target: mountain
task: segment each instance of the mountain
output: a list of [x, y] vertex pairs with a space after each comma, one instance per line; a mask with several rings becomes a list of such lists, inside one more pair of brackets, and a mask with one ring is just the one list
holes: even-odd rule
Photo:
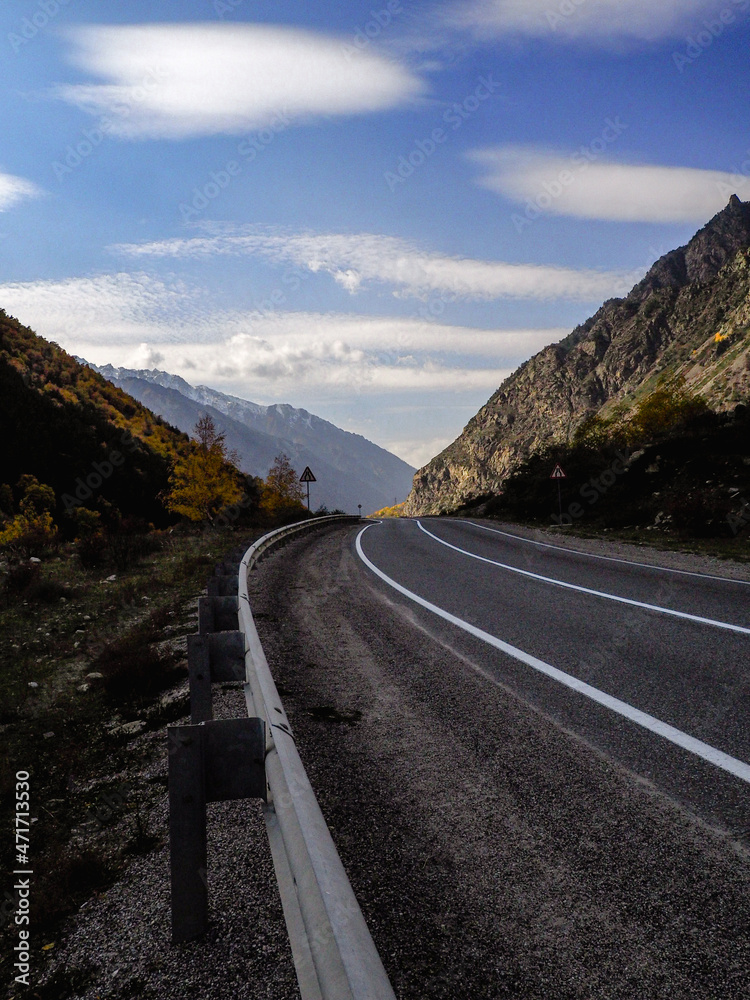
[[56, 522], [81, 502], [94, 508], [99, 499], [107, 500], [125, 514], [163, 525], [169, 519], [158, 495], [167, 488], [171, 459], [188, 451], [189, 439], [103, 377], [80, 363], [54, 343], [48, 342], [0, 309], [0, 428], [2, 432], [3, 460], [0, 464], [0, 482], [14, 488], [23, 474], [32, 475], [55, 490], [57, 503]]
[[367, 513], [404, 498], [409, 491], [415, 470], [402, 460], [359, 435], [345, 431], [305, 410], [282, 404], [264, 406], [202, 386], [193, 386], [180, 377], [157, 370], [138, 370], [90, 365], [93, 369], [179, 429], [190, 433], [201, 414], [208, 412], [225, 435], [228, 448], [238, 453], [240, 469], [249, 474], [265, 477], [276, 455], [284, 451], [299, 474], [308, 465], [318, 480], [310, 486], [311, 507], [325, 506], [356, 512], [359, 503]]
[[684, 246], [661, 257], [626, 297], [606, 301], [597, 313], [560, 342], [543, 349], [509, 376], [453, 442], [417, 473], [403, 512], [410, 515], [446, 511], [479, 496], [500, 492], [505, 479], [531, 455], [557, 442], [570, 442], [577, 428], [592, 414], [608, 415], [616, 405], [629, 409], [664, 377], [684, 376], [687, 388], [702, 395], [711, 408], [721, 412], [750, 397], [750, 206], [733, 195], [726, 206]]

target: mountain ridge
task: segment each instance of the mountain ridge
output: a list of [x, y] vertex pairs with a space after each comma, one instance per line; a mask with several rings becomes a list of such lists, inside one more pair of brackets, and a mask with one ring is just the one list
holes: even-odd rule
[[278, 453], [285, 452], [298, 472], [309, 465], [318, 479], [311, 489], [311, 505], [355, 511], [360, 503], [366, 511], [376, 510], [408, 494], [415, 470], [404, 461], [359, 434], [343, 430], [329, 421], [286, 403], [265, 406], [203, 386], [193, 386], [181, 377], [155, 369], [132, 369], [98, 366], [84, 362], [182, 431], [190, 432], [202, 412], [209, 412], [220, 430], [225, 432], [227, 447], [238, 452], [242, 471], [264, 478]]
[[503, 480], [528, 457], [552, 443], [569, 441], [582, 422], [594, 413], [607, 414], [615, 405], [631, 406], [663, 376], [684, 376], [687, 387], [701, 394], [714, 409], [724, 409], [750, 395], [750, 205], [733, 195], [727, 206], [700, 229], [687, 244], [660, 257], [626, 297], [607, 300], [596, 313], [561, 340], [534, 355], [507, 378], [451, 444], [417, 472], [403, 512], [410, 515], [444, 512], [481, 495], [501, 492]]

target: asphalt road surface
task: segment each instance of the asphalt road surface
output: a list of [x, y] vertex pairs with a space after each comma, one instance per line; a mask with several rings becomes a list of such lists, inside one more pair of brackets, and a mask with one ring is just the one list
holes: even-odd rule
[[299, 539], [251, 574], [251, 602], [261, 638], [316, 793], [397, 995], [404, 998], [621, 998], [627, 1000], [748, 998], [750, 990], [750, 584], [606, 559], [532, 543], [476, 522], [427, 518], [331, 530]]

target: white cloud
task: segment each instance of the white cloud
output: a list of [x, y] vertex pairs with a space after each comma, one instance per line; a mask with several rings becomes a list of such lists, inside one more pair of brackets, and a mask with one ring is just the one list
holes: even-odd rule
[[427, 252], [401, 239], [372, 234], [284, 234], [251, 228], [240, 231], [185, 239], [172, 239], [144, 244], [120, 244], [111, 249], [135, 257], [178, 257], [193, 258], [237, 254], [259, 255], [280, 263], [290, 263], [313, 272], [325, 271], [352, 294], [367, 280], [392, 285], [398, 295], [427, 299], [434, 296], [446, 299], [491, 300], [505, 298], [554, 299], [597, 301], [626, 292], [639, 277], [630, 273], [566, 268], [460, 258]]
[[173, 340], [180, 337], [184, 329], [184, 317], [201, 302], [201, 293], [176, 280], [168, 284], [144, 274], [119, 273], [87, 277], [0, 285], [0, 305], [45, 338], [55, 340], [63, 346], [76, 340], [135, 343], [151, 338], [159, 331], [158, 336]]
[[527, 217], [538, 211], [559, 215], [612, 221], [678, 223], [703, 223], [726, 205], [730, 194], [737, 190], [738, 178], [726, 172], [690, 168], [597, 161], [581, 153], [566, 156], [534, 147], [506, 146], [476, 151], [470, 156], [486, 170], [479, 184], [523, 205]]
[[664, 39], [684, 37], [703, 18], [711, 18], [723, 7], [735, 12], [743, 9], [741, 0], [627, 0], [474, 0], [466, 4], [459, 1], [444, 8], [444, 21], [451, 26], [469, 29], [476, 35], [487, 38], [517, 35], [591, 41], [599, 44], [610, 45], [619, 41], [652, 42]]
[[303, 383], [340, 398], [385, 392], [493, 391], [513, 367], [544, 346], [559, 339], [567, 331], [555, 328], [536, 330], [482, 330], [431, 323], [415, 318], [383, 318], [341, 314], [230, 312], [205, 307], [205, 293], [178, 282], [166, 283], [142, 274], [123, 274], [0, 286], [0, 305], [47, 338], [92, 361], [135, 367], [159, 366], [195, 381], [229, 385], [243, 380], [267, 397], [293, 396]]
[[264, 127], [280, 115], [296, 120], [323, 115], [346, 115], [380, 111], [408, 103], [424, 93], [425, 83], [396, 62], [369, 50], [348, 55], [344, 39], [294, 28], [264, 25], [200, 23], [78, 27], [69, 33], [74, 44], [73, 63], [107, 82], [59, 86], [58, 93], [63, 99], [92, 114], [107, 116], [109, 131], [125, 138], [181, 138], [222, 133], [238, 134], [245, 130]]
[[26, 179], [9, 174], [0, 173], [0, 212], [5, 211], [14, 206], [23, 199], [36, 197], [42, 194], [41, 189]]

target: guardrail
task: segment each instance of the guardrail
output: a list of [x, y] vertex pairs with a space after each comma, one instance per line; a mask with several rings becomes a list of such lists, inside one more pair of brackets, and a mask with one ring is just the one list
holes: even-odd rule
[[[187, 853], [181, 846], [186, 831], [179, 802], [189, 799], [189, 836], [194, 847], [189, 875], [193, 889], [205, 894], [205, 820], [195, 819], [206, 801], [222, 796], [215, 789], [229, 789], [225, 797], [257, 795], [258, 738], [265, 739], [265, 791], [263, 811], [302, 1000], [395, 1000], [395, 996], [295, 746], [292, 730], [269, 668], [252, 615], [248, 591], [248, 574], [266, 551], [293, 536], [329, 523], [361, 520], [358, 516], [331, 515], [282, 527], [263, 536], [246, 551], [240, 563], [236, 598], [228, 594], [202, 599], [201, 618], [207, 624], [209, 615], [223, 616], [200, 630], [226, 629], [227, 644], [222, 654], [216, 651], [216, 669], [209, 662], [215, 651], [209, 641], [193, 644], [201, 657], [191, 667], [191, 690], [195, 677], [197, 691], [192, 723], [197, 723], [196, 712], [206, 717], [197, 725], [170, 728], [170, 810], [173, 802], [173, 771], [176, 827], [172, 843], [173, 900], [173, 933], [180, 865], [184, 871]], [[226, 677], [236, 645], [237, 625], [244, 638], [244, 691], [249, 718], [229, 727], [210, 721], [210, 681]], [[233, 761], [231, 788], [228, 781], [226, 764], [218, 762], [225, 749]], [[201, 772], [189, 789], [181, 781], [188, 768]], [[237, 768], [239, 741], [244, 741], [244, 764]], [[225, 615], [234, 606], [237, 610], [236, 627]], [[180, 937], [195, 936], [195, 922]], [[179, 905], [184, 913], [188, 900], [183, 892]], [[201, 787], [198, 804], [190, 790]], [[202, 890], [197, 884], [196, 872], [204, 878]], [[235, 662], [234, 677], [238, 677], [240, 664]]]

